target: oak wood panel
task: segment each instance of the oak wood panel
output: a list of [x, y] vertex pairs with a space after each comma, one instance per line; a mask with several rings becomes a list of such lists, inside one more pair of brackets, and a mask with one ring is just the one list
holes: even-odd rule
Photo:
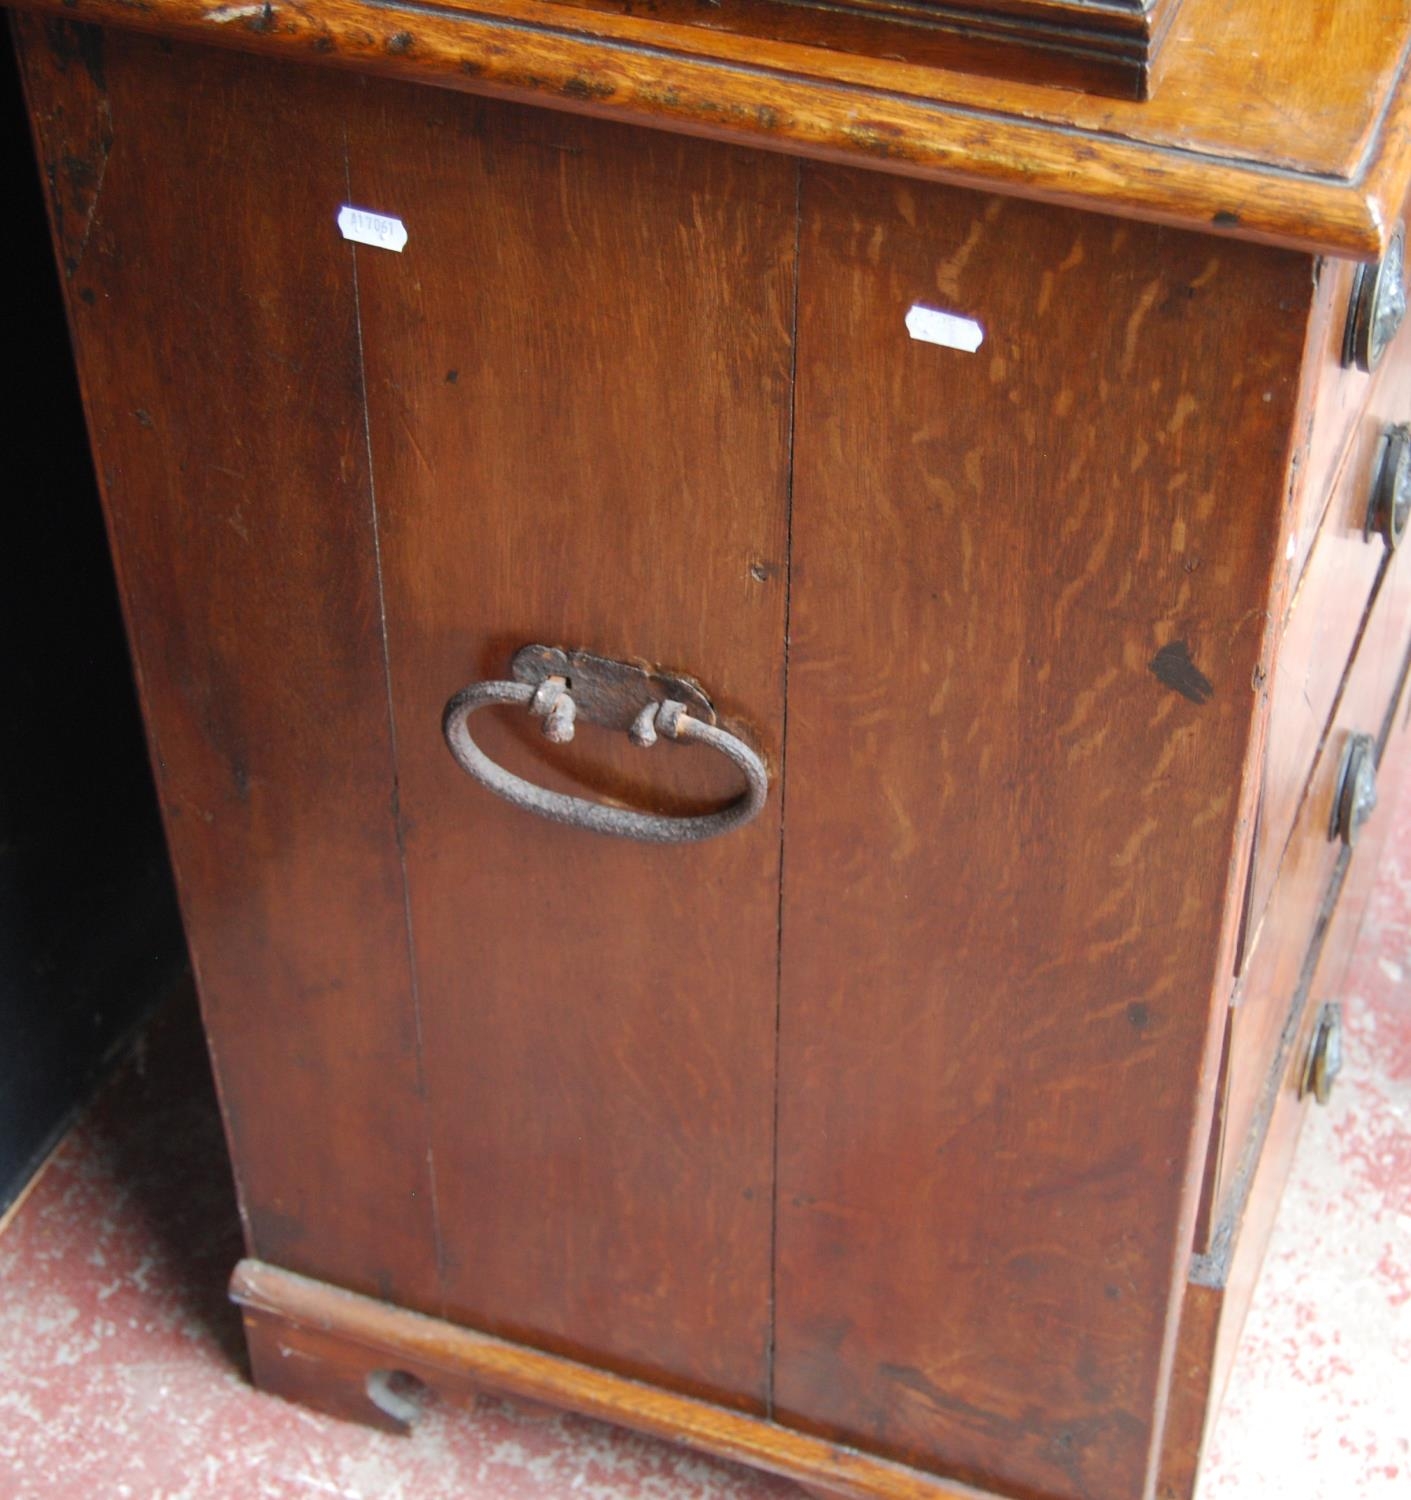
[[430, 10], [409, 0], [273, 0], [259, 11], [201, 0], [19, 0], [27, 8], [384, 74], [462, 90], [536, 100], [545, 105], [1027, 196], [1365, 258], [1380, 253], [1411, 184], [1411, 90], [1398, 87], [1408, 27], [1406, 0], [1324, 0], [1306, 25], [1288, 26], [1283, 0], [1187, 0], [1170, 45], [1171, 63], [1156, 99], [1128, 104], [927, 67], [672, 25], [641, 16], [614, 17], [544, 0], [478, 0], [474, 10], [451, 6]]
[[393, 1430], [406, 1429], [369, 1400], [366, 1377], [374, 1370], [397, 1369], [421, 1379], [434, 1391], [453, 1395], [488, 1390], [555, 1405], [620, 1424], [794, 1479], [809, 1493], [858, 1500], [993, 1500], [972, 1488], [940, 1480], [835, 1443], [793, 1432], [762, 1419], [657, 1388], [413, 1313], [248, 1259], [237, 1266], [230, 1290], [242, 1308], [260, 1386], [337, 1415]]
[[1314, 767], [1249, 961], [1237, 988], [1230, 1043], [1234, 1060], [1230, 1070], [1217, 1198], [1221, 1214], [1252, 1172], [1268, 1111], [1267, 1083], [1294, 1000], [1302, 963], [1343, 845], [1331, 836], [1331, 822], [1343, 755], [1351, 734], [1381, 734], [1389, 701], [1397, 685], [1411, 632], [1411, 551], [1401, 549], [1382, 578], [1354, 660]]
[[[352, 198], [405, 220], [410, 238], [403, 254], [359, 250], [358, 267], [411, 905], [426, 1046], [448, 1317], [753, 1410], [766, 1402], [770, 1243], [787, 485], [797, 168], [787, 159], [441, 93], [353, 81], [347, 87]], [[440, 737], [442, 705], [470, 680], [506, 676], [512, 651], [535, 641], [686, 670], [774, 766], [775, 790], [757, 822], [706, 845], [664, 848], [556, 826], [498, 801], [457, 769]], [[709, 752], [661, 744], [649, 753], [590, 725], [556, 751], [521, 711], [475, 719], [479, 742], [522, 775], [558, 788], [664, 812], [709, 804], [737, 792], [736, 773]]]
[[[1221, 1022], [1248, 791], [1239, 789], [1256, 722], [1267, 601], [1279, 576], [1287, 465], [1312, 282], [1304, 259], [846, 172], [806, 173], [800, 309], [782, 984], [776, 1402], [782, 1419], [952, 1476], [1021, 1494], [1140, 1493], [1156, 1428], [1175, 1246], [1190, 1233]], [[908, 340], [902, 321], [910, 304], [931, 301], [980, 320], [986, 340], [974, 356]]]
[[[52, 189], [87, 407], [168, 834], [231, 1140], [248, 1238], [258, 1255], [417, 1306], [434, 1301], [434, 1242], [396, 831], [390, 808], [392, 771], [350, 256], [326, 208], [344, 189], [336, 78], [22, 18], [18, 25], [42, 162]], [[77, 105], [101, 111], [100, 129], [72, 116]], [[91, 183], [80, 215], [68, 184]]]

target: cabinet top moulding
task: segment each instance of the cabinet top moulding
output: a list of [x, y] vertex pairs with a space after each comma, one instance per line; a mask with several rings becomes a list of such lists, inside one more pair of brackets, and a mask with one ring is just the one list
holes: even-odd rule
[[1383, 253], [1411, 184], [1411, 90], [1402, 86], [1411, 34], [1411, 0], [1315, 0], [1293, 8], [1284, 0], [1184, 0], [1165, 45], [1160, 88], [1149, 101], [1126, 100], [753, 36], [627, 12], [617, 0], [205, 0], [17, 0], [18, 7], [81, 21], [228, 45], [277, 57], [328, 64], [924, 178], [1363, 260]]

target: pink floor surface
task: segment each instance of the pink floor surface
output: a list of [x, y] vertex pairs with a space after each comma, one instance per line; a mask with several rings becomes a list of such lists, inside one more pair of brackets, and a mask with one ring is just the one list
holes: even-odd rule
[[[0, 1500], [531, 1500], [780, 1500], [801, 1494], [790, 1485], [598, 1424], [488, 1398], [431, 1408], [406, 1440], [326, 1419], [254, 1392], [247, 1383], [238, 1319], [224, 1299], [225, 1280], [240, 1251], [238, 1224], [199, 1034], [190, 1013], [167, 1017], [60, 1148], [0, 1240]], [[1329, 1108], [1315, 1112], [1305, 1133], [1203, 1478], [1203, 1500], [1411, 1500], [1411, 799], [1403, 800], [1346, 993], [1349, 1063]]]

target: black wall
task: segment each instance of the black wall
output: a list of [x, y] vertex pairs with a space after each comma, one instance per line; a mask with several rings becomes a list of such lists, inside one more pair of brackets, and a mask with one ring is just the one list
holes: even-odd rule
[[3, 348], [16, 389], [0, 407], [0, 1007], [0, 1210], [13, 1199], [148, 1009], [180, 972], [183, 949], [134, 695], [39, 186], [8, 35], [0, 37], [0, 198], [5, 205]]

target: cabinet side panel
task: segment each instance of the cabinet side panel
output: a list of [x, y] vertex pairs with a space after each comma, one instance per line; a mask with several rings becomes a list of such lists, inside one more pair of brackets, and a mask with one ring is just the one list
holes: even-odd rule
[[[1281, 560], [1280, 517], [1311, 273], [1298, 256], [861, 174], [809, 168], [804, 184], [782, 973], [777, 1399], [780, 1418], [1012, 1494], [1141, 1495], [1157, 1425], [1174, 1279], [1194, 1209], [1196, 1115], [1209, 1093], [1219, 949], [1228, 948], [1245, 764], [1256, 729], [1268, 600]], [[907, 338], [913, 303], [977, 319], [985, 336], [976, 353]]]
[[[420, 1307], [435, 1301], [435, 1261], [404, 924], [349, 248], [333, 224], [345, 181], [337, 99], [349, 84], [333, 77], [80, 28], [20, 21], [28, 86], [67, 288], [90, 424], [163, 805], [252, 1247], [283, 1266]], [[101, 754], [102, 725], [84, 724], [77, 704], [75, 726]]]
[[[447, 1317], [753, 1410], [764, 1401], [768, 1336], [787, 458], [797, 167], [784, 159], [406, 86], [370, 83], [349, 134], [354, 199], [406, 222], [406, 250], [357, 252], [410, 892], [444, 1238]], [[709, 843], [667, 848], [556, 825], [499, 801], [456, 767], [441, 738], [443, 705], [472, 680], [507, 677], [514, 650], [529, 642], [580, 649], [691, 673], [772, 765], [775, 787], [757, 822]], [[572, 794], [680, 813], [736, 794], [739, 777], [718, 756], [665, 743], [637, 750], [624, 734], [581, 724], [571, 745], [552, 746], [522, 709], [477, 715], [476, 740], [525, 778]]]

